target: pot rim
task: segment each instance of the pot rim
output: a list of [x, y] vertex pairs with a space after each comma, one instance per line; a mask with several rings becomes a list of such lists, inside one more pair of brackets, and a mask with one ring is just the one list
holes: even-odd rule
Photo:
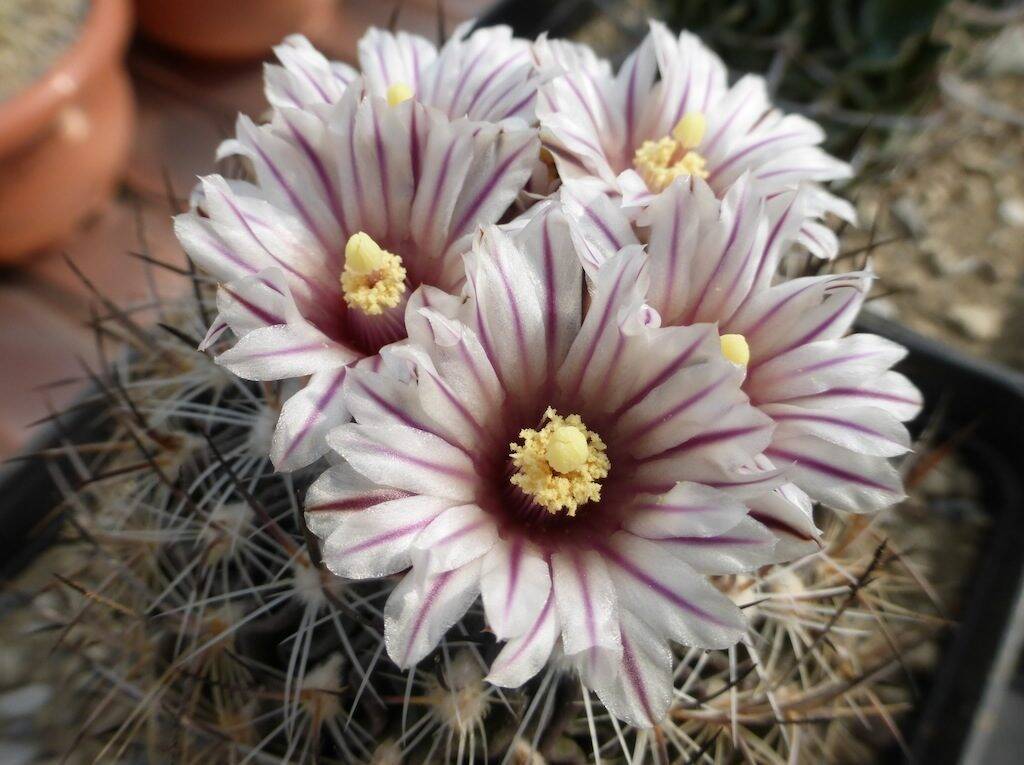
[[52, 119], [63, 105], [77, 96], [97, 73], [115, 62], [122, 54], [127, 44], [131, 25], [127, 0], [89, 0], [89, 8], [76, 39], [39, 78], [0, 103], [0, 157], [16, 149], [31, 138]]

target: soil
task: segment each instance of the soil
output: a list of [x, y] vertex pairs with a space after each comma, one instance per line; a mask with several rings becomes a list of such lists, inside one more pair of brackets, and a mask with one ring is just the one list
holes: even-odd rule
[[953, 47], [940, 75], [934, 106], [922, 131], [892, 135], [882, 156], [901, 158], [881, 173], [849, 190], [861, 216], [862, 228], [845, 232], [844, 246], [848, 251], [864, 246], [874, 235], [874, 241], [901, 239], [875, 249], [871, 260], [879, 278], [872, 309], [967, 351], [1024, 369], [1024, 186], [1024, 25], [1018, 24], [985, 41], [961, 27], [946, 34]]
[[88, 10], [89, 0], [3, 0], [0, 4], [0, 102], [27, 86], [48, 69], [76, 38]]

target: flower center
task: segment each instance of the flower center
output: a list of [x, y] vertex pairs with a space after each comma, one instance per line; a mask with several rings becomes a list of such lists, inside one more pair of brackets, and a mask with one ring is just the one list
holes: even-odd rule
[[402, 82], [398, 82], [389, 86], [386, 92], [386, 98], [389, 106], [395, 106], [413, 98], [413, 92], [410, 86]]
[[406, 289], [406, 271], [399, 256], [383, 249], [366, 233], [358, 232], [350, 237], [345, 248], [345, 265], [340, 279], [345, 301], [351, 307], [357, 308], [369, 315], [379, 315], [387, 308], [393, 308], [399, 304]]
[[510, 478], [511, 482], [552, 514], [564, 511], [570, 516], [574, 516], [579, 505], [600, 501], [601, 480], [608, 475], [610, 464], [604, 443], [597, 434], [587, 429], [578, 414], [572, 414], [563, 418], [550, 406], [544, 414], [545, 424], [540, 430], [524, 429], [519, 434], [522, 443], [512, 443], [510, 456], [516, 471]]
[[745, 337], [741, 334], [725, 334], [720, 337], [721, 348], [723, 356], [732, 363], [742, 366], [746, 366], [749, 362], [750, 358], [750, 349]]
[[634, 158], [634, 167], [652, 191], [661, 192], [671, 184], [676, 178], [686, 176], [708, 177], [705, 158], [695, 150], [702, 143], [706, 129], [706, 120], [702, 112], [689, 112], [680, 119], [669, 135], [656, 141], [647, 140], [636, 150]]

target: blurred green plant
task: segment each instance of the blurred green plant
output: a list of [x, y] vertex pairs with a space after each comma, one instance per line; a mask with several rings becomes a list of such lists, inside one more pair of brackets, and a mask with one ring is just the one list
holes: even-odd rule
[[766, 72], [779, 100], [799, 105], [827, 123], [831, 150], [847, 152], [864, 128], [904, 112], [919, 102], [936, 76], [936, 63], [946, 46], [934, 40], [931, 33], [941, 12], [950, 0], [726, 0], [665, 0], [665, 17], [674, 27], [694, 30], [738, 72]]

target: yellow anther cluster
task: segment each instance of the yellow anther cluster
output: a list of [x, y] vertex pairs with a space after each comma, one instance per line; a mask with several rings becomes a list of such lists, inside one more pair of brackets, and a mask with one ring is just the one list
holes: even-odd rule
[[405, 83], [399, 82], [389, 86], [386, 93], [386, 98], [389, 106], [395, 106], [404, 102], [412, 98], [414, 94], [410, 86]]
[[511, 477], [511, 483], [533, 498], [535, 502], [553, 514], [564, 511], [570, 516], [574, 516], [579, 505], [600, 501], [601, 480], [608, 475], [610, 464], [604, 443], [596, 433], [588, 430], [578, 415], [572, 414], [563, 418], [552, 408], [548, 408], [544, 415], [546, 423], [540, 430], [524, 429], [519, 433], [522, 443], [512, 443], [510, 456], [517, 471]]
[[406, 289], [406, 271], [399, 256], [381, 248], [370, 236], [362, 231], [350, 236], [345, 249], [345, 265], [340, 279], [345, 301], [351, 307], [357, 308], [369, 315], [379, 315], [387, 308], [393, 308], [399, 304]]
[[701, 112], [692, 112], [685, 115], [673, 128], [670, 135], [655, 141], [647, 140], [636, 150], [634, 158], [634, 167], [652, 191], [659, 192], [668, 187], [676, 178], [694, 176], [706, 179], [709, 175], [704, 157], [696, 151], [703, 140], [706, 129], [706, 120]]
[[723, 356], [732, 363], [743, 366], [747, 365], [750, 359], [750, 353], [749, 346], [745, 338], [742, 334], [725, 334], [720, 337], [721, 348]]

